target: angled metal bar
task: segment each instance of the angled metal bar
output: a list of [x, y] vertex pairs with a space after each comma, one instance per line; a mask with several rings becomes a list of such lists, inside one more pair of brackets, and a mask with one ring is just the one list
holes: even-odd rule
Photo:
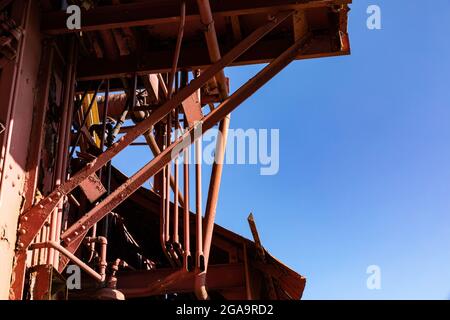
[[[257, 29], [228, 53], [220, 60], [209, 67], [197, 78], [193, 80], [190, 84], [181, 90], [169, 100], [151, 114], [148, 118], [136, 125], [133, 129], [110, 148], [89, 164], [83, 169], [41, 201], [35, 206], [25, 212], [22, 216], [21, 222], [24, 229], [25, 233], [20, 236], [18, 243], [20, 249], [27, 248], [44, 223], [48, 216], [58, 203], [61, 198], [69, 193], [92, 174], [101, 168], [116, 155], [133, 142], [138, 137], [146, 132], [156, 123], [162, 119], [208, 81], [224, 68], [244, 53], [259, 40], [281, 23], [293, 14], [293, 11], [286, 11], [278, 14], [266, 24]], [[154, 159], [162, 159], [161, 154]]]
[[231, 96], [203, 119], [203, 121], [192, 127], [186, 132], [177, 141], [173, 143], [131, 177], [111, 194], [63, 233], [61, 237], [64, 242], [69, 245], [83, 235], [94, 224], [105, 216], [109, 212], [118, 206], [137, 190], [140, 186], [157, 173], [185, 149], [199, 138], [207, 131], [229, 114], [295, 59], [296, 54], [304, 48], [310, 38], [309, 34], [304, 38], [302, 38], [245, 84]]

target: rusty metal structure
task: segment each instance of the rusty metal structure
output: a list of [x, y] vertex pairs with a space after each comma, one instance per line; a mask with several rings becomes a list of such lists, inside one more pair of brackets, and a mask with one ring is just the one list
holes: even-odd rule
[[[194, 299], [301, 299], [306, 280], [274, 258], [262, 247], [252, 215], [248, 220], [254, 239], [250, 241], [215, 224], [230, 114], [247, 99], [294, 60], [346, 55], [350, 53], [347, 25], [350, 0], [71, 0], [0, 0], [0, 299], [124, 299], [149, 298], [165, 300]], [[200, 153], [199, 137], [217, 124], [219, 129], [213, 167], [207, 194], [202, 194], [202, 164], [189, 165], [179, 159], [189, 157], [190, 144], [194, 145], [193, 157]], [[150, 148], [148, 163], [129, 178], [112, 166], [113, 158], [121, 152], [133, 153], [132, 145]], [[226, 78], [225, 67], [263, 63], [262, 70], [235, 92], [230, 92], [230, 79]], [[81, 290], [67, 290], [67, 268], [72, 264], [83, 270]], [[81, 7], [81, 29], [68, 29], [67, 4]], [[151, 178], [153, 183], [149, 190], [142, 186]], [[135, 142], [140, 137], [145, 137], [145, 143]]]

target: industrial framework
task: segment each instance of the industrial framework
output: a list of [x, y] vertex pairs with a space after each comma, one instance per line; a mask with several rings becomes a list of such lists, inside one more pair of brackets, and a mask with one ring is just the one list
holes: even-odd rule
[[[255, 241], [250, 241], [214, 224], [231, 112], [294, 60], [346, 55], [350, 53], [346, 22], [351, 0], [198, 0], [79, 0], [66, 2], [81, 7], [81, 30], [68, 30], [64, 0], [0, 0], [0, 299], [131, 299], [135, 298], [180, 299], [301, 299], [306, 280], [275, 259], [262, 247], [252, 215], [248, 221]], [[216, 125], [220, 128], [204, 211], [202, 188], [202, 165], [181, 162], [189, 156], [190, 144], [194, 145], [194, 156], [199, 156], [201, 135]], [[112, 159], [121, 152], [133, 153], [133, 146], [147, 146], [152, 153], [147, 164], [129, 178], [112, 166]], [[224, 68], [250, 64], [264, 64], [260, 72], [232, 94]], [[68, 265], [77, 265], [83, 272], [81, 289], [68, 291], [66, 279]], [[152, 189], [141, 187], [151, 179]]]

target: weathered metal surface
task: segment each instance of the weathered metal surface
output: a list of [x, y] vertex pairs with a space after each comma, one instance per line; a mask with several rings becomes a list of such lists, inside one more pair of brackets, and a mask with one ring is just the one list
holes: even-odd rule
[[86, 196], [91, 203], [93, 203], [96, 201], [107, 192], [107, 191], [98, 177], [95, 173], [91, 175], [87, 179], [80, 183], [80, 186]]
[[20, 274], [12, 275], [13, 260], [17, 234], [18, 218], [22, 208], [28, 153], [31, 142], [30, 136], [33, 118], [33, 108], [37, 78], [39, 70], [39, 66], [41, 47], [40, 35], [38, 31], [39, 19], [38, 8], [35, 2], [18, 0], [12, 4], [11, 18], [24, 29], [30, 28], [30, 31], [23, 35], [18, 44], [17, 57], [3, 68], [0, 75], [0, 122], [5, 124], [6, 129], [0, 136], [1, 151], [0, 158], [0, 226], [4, 231], [0, 245], [0, 299], [6, 299], [10, 296], [10, 282], [12, 278], [18, 289], [11, 292], [15, 296], [21, 299], [21, 289], [23, 285], [23, 278]]
[[[109, 6], [102, 6], [83, 12], [82, 32], [114, 29], [117, 28], [171, 24], [176, 24], [179, 20], [179, 5], [178, 1], [170, 0], [165, 1], [147, 1]], [[211, 1], [211, 8], [215, 17], [223, 17], [264, 14], [285, 10], [302, 10], [310, 8], [327, 7], [334, 5], [348, 4], [352, 0], [309, 0], [305, 1], [289, 0], [251, 0], [246, 1], [234, 0], [227, 1]], [[54, 11], [45, 14], [42, 26], [42, 31], [51, 34], [61, 34], [75, 32], [72, 30], [68, 30], [66, 26], [67, 15], [63, 12], [59, 11]], [[186, 19], [187, 23], [194, 22], [200, 20], [199, 8], [195, 5], [191, 5], [193, 1], [188, 1]], [[171, 28], [176, 31], [176, 26]]]
[[196, 122], [200, 121], [203, 117], [203, 113], [201, 107], [200, 99], [198, 93], [194, 93], [182, 103], [183, 111], [185, 114], [189, 126], [193, 126]]
[[[194, 80], [186, 87], [182, 89], [162, 106], [156, 110], [147, 118], [138, 124], [109, 149], [103, 153], [95, 160], [90, 163], [68, 181], [64, 183], [47, 197], [39, 202], [36, 206], [24, 213], [23, 217], [27, 217], [28, 221], [24, 221], [24, 228], [27, 229], [27, 233], [21, 237], [20, 241], [25, 247], [29, 245], [37, 232], [42, 226], [45, 220], [63, 196], [71, 191], [92, 174], [101, 168], [117, 154], [133, 142], [136, 138], [144, 133], [156, 123], [164, 118], [177, 106], [197, 90], [207, 81], [226, 66], [243, 53], [256, 42], [285, 19], [290, 16], [292, 12], [280, 13], [277, 18], [269, 22], [255, 31], [221, 59], [203, 72], [199, 77]], [[143, 183], [160, 169], [151, 174], [147, 177], [143, 175], [137, 180]], [[159, 155], [156, 159], [162, 157]], [[109, 209], [113, 209], [114, 205]]]
[[29, 270], [29, 285], [30, 287], [28, 295], [30, 300], [66, 300], [68, 291], [67, 290], [65, 279], [54, 270], [52, 265], [37, 265]]
[[[81, 236], [83, 232], [91, 227], [97, 222], [121, 203], [142, 185], [146, 181], [157, 173], [177, 155], [174, 151], [176, 148], [181, 151], [187, 147], [199, 137], [194, 135], [197, 127], [192, 127], [176, 142], [169, 146], [145, 166], [132, 176], [128, 181], [118, 188], [109, 196], [63, 233], [62, 238], [65, 243], [69, 243]], [[202, 134], [210, 129], [217, 123], [230, 113], [251, 95], [260, 88], [294, 59], [296, 54], [305, 45], [307, 38], [299, 41], [287, 51], [265, 68], [222, 104], [215, 109], [204, 118], [200, 130], [200, 134]]]
[[[107, 271], [106, 248], [110, 236], [113, 244], [108, 247], [108, 257], [117, 261], [130, 258], [138, 269], [147, 268], [152, 270], [119, 273], [119, 282], [129, 298], [174, 293], [194, 293], [200, 300], [219, 295], [226, 299], [298, 299], [302, 293], [306, 280], [265, 253], [257, 237], [254, 244], [214, 225], [230, 113], [293, 60], [346, 54], [350, 52], [347, 28], [348, 0], [288, 0], [210, 1], [206, 0], [126, 1], [113, 0], [111, 4], [97, 3], [82, 13], [82, 37], [74, 37], [66, 27], [67, 14], [49, 1], [42, 1], [40, 7], [30, 0], [1, 0], [0, 10], [11, 4], [11, 19], [1, 25], [7, 37], [0, 38], [0, 92], [2, 96], [0, 116], [0, 142], [2, 146], [0, 161], [0, 210], [9, 214], [0, 216], [0, 259], [11, 262], [0, 264], [0, 298], [5, 297], [11, 279], [10, 299], [21, 299], [26, 268], [32, 266], [33, 285], [28, 293], [35, 299], [49, 299], [52, 295], [52, 264], [62, 271], [70, 260], [78, 265], [97, 282], [112, 281], [119, 266], [110, 275]], [[183, 165], [183, 175], [179, 170], [178, 156], [207, 131], [220, 122], [220, 134], [216, 147], [216, 161], [212, 171], [204, 219], [202, 207], [201, 166], [196, 165], [196, 220], [189, 209], [189, 165]], [[128, 146], [145, 144], [135, 140], [143, 134], [155, 157], [135, 174], [111, 187], [111, 166], [103, 167]], [[252, 63], [271, 63], [229, 97], [229, 81], [223, 71], [225, 67]], [[107, 107], [74, 111], [74, 96], [80, 91], [84, 96], [100, 86], [107, 79]], [[153, 200], [153, 192], [135, 203], [142, 195], [141, 185], [155, 176], [153, 189], [162, 197]], [[42, 52], [40, 42], [42, 34], [61, 36]], [[135, 224], [139, 240], [145, 243], [145, 251], [126, 230], [124, 223]], [[120, 129], [128, 115], [137, 125]], [[76, 251], [85, 240], [91, 257], [84, 256], [84, 250]], [[146, 220], [149, 212], [156, 217], [144, 226], [138, 219]], [[185, 125], [184, 135], [172, 135], [172, 131]], [[17, 242], [15, 237], [18, 215], [23, 210], [19, 223]], [[81, 149], [74, 160], [68, 150]], [[144, 251], [151, 254], [158, 264], [143, 256]], [[44, 57], [38, 76], [39, 60], [31, 55]], [[97, 237], [97, 221], [102, 232], [106, 237]], [[117, 90], [124, 94], [109, 97], [109, 92]], [[126, 134], [112, 145], [119, 131]], [[120, 229], [127, 241], [118, 239]], [[92, 237], [85, 237], [92, 226]], [[41, 25], [39, 9], [44, 11]], [[92, 298], [106, 296], [97, 292]], [[195, 75], [189, 84], [189, 72]], [[48, 266], [34, 266], [47, 261]], [[201, 110], [209, 105], [209, 112]], [[72, 136], [73, 129], [80, 133]], [[129, 218], [124, 222], [121, 215]]]

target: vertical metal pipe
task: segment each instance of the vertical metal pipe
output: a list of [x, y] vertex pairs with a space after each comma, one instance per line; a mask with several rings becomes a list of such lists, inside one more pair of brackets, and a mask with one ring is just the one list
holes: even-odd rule
[[[61, 183], [63, 183], [67, 180], [68, 176], [68, 168], [70, 164], [68, 162], [68, 151], [70, 146], [71, 140], [71, 130], [73, 118], [74, 110], [74, 99], [76, 79], [78, 48], [77, 42], [73, 39], [74, 46], [73, 49], [73, 54], [69, 56], [70, 62], [72, 66], [72, 77], [70, 85], [69, 102], [69, 107], [68, 118], [65, 135], [65, 142], [64, 149], [63, 166], [61, 174]], [[60, 243], [60, 237], [62, 229], [64, 208], [64, 204], [66, 203], [67, 197], [64, 197], [59, 205], [57, 220], [56, 233], [56, 242]], [[58, 269], [60, 255], [59, 251], [55, 251], [54, 266]]]
[[184, 245], [184, 269], [189, 271], [190, 265], [190, 259], [191, 255], [190, 248], [190, 217], [189, 194], [189, 148], [184, 149], [184, 161], [183, 165], [184, 171], [184, 198], [183, 219], [183, 223], [184, 229], [183, 227]]
[[166, 193], [166, 167], [162, 167], [164, 168], [161, 171], [162, 176], [161, 178], [160, 193], [161, 199], [160, 210], [161, 212], [160, 217], [160, 225], [161, 245], [164, 251], [166, 247]]
[[[173, 229], [173, 241], [177, 248], [179, 247], [179, 207], [178, 197], [179, 189], [178, 191], [179, 173], [179, 159], [177, 156], [174, 161], [174, 206]], [[175, 140], [179, 139], [178, 138], [178, 129], [175, 129]], [[175, 120], [178, 121], [178, 107], [175, 112], [176, 116], [175, 115]]]
[[[206, 223], [205, 236], [205, 265], [204, 272], [196, 278], [196, 287], [195, 289], [197, 297], [201, 299], [207, 299], [208, 295], [206, 288], [206, 273], [212, 237], [217, 204], [223, 167], [223, 158], [225, 150], [230, 118], [226, 117], [220, 124], [219, 131], [219, 135], [216, 146], [216, 160], [213, 166], [205, 214]], [[202, 22], [206, 26], [205, 36], [208, 48], [210, 58], [213, 63], [221, 59], [221, 55], [210, 4], [208, 0], [196, 0], [198, 5]], [[225, 100], [228, 96], [228, 90], [226, 78], [223, 69], [215, 77], [218, 84], [218, 88], [221, 96]]]
[[[108, 118], [109, 104], [110, 82], [108, 78], [106, 81], [105, 98], [102, 119], [102, 133], [100, 139], [100, 149], [103, 153], [105, 146], [106, 136], [107, 116]], [[89, 260], [90, 262], [94, 256], [95, 250], [95, 242], [92, 242], [90, 245], [91, 254]], [[96, 223], [91, 230], [91, 237], [97, 237], [97, 230], [98, 224]], [[103, 169], [104, 168], [100, 169], [98, 174], [100, 180], [102, 179]], [[106, 170], [108, 170], [110, 162], [108, 162]], [[107, 180], [108, 178], [108, 172], [107, 174]], [[107, 186], [108, 190], [110, 188]]]
[[[171, 240], [170, 235], [170, 205], [171, 207], [170, 194], [171, 189], [170, 186], [171, 166], [171, 162], [170, 161], [166, 167], [165, 185], [166, 191], [166, 199], [165, 212], [166, 222], [165, 227], [166, 227], [165, 231], [166, 237], [166, 243], [170, 241]], [[171, 124], [172, 118], [170, 113], [167, 117], [167, 123], [165, 127], [166, 129], [166, 143], [167, 147], [170, 146], [171, 142], [171, 128], [172, 128]]]
[[178, 62], [180, 54], [182, 42], [184, 34], [184, 30], [186, 17], [186, 5], [184, 0], [182, 0], [181, 3], [180, 22], [177, 39], [174, 57], [173, 56], [172, 69], [169, 77], [168, 86], [168, 94], [167, 98], [170, 99], [172, 95], [173, 89], [173, 84], [177, 70], [178, 66]]
[[[104, 107], [103, 122], [101, 142], [100, 146], [103, 153], [105, 145], [105, 140], [109, 141], [108, 142], [107, 147], [111, 147], [110, 146], [111, 139], [105, 137], [106, 133], [107, 119], [109, 109], [110, 87], [110, 83], [109, 78], [106, 82], [105, 103]], [[106, 183], [107, 195], [111, 194], [111, 170], [112, 164], [110, 160], [106, 165]], [[102, 235], [107, 238], [109, 229], [109, 214], [103, 219], [103, 226]], [[137, 80], [135, 75], [133, 86], [134, 90], [135, 88]], [[134, 91], [133, 96], [133, 101], [135, 104], [135, 97], [136, 91]], [[101, 171], [100, 176], [101, 178]]]
[[[201, 20], [205, 28], [205, 36], [210, 58], [212, 63], [214, 63], [221, 59], [221, 55], [218, 41], [214, 22], [211, 9], [209, 0], [197, 0], [197, 4], [199, 8]], [[228, 93], [227, 82], [224, 71], [222, 70], [216, 74], [215, 78], [218, 84], [218, 88], [221, 96], [224, 99], [228, 97]]]
[[106, 279], [107, 256], [107, 246], [108, 242], [106, 237], [101, 236], [96, 239], [97, 241], [100, 245], [100, 250], [99, 269], [99, 274], [101, 275], [102, 279]]
[[213, 234], [216, 212], [220, 189], [220, 185], [222, 177], [225, 153], [226, 149], [228, 133], [230, 121], [230, 114], [221, 121], [217, 138], [215, 160], [213, 164], [207, 201], [205, 213], [205, 222], [204, 245], [205, 267], [207, 269]]
[[[184, 176], [184, 184], [183, 188], [184, 194], [183, 221], [183, 231], [184, 257], [183, 266], [185, 271], [190, 271], [192, 258], [191, 254], [190, 235], [190, 174], [189, 170], [190, 162], [190, 158], [189, 147], [184, 150], [183, 162]], [[187, 86], [189, 81], [188, 76], [188, 72], [184, 70], [180, 72], [180, 87], [183, 88]], [[184, 117], [184, 128], [187, 129], [188, 125], [186, 117]]]
[[198, 139], [195, 143], [195, 160], [196, 182], [196, 264], [197, 270], [203, 271], [204, 267], [203, 250], [203, 243], [202, 234], [203, 236], [202, 227], [202, 218], [203, 220], [202, 211], [202, 158], [202, 150], [201, 139]]
[[[63, 115], [61, 124], [59, 128], [58, 151], [55, 174], [55, 180], [54, 182], [55, 186], [61, 185], [63, 178], [65, 150], [67, 134], [67, 127], [71, 125], [69, 124], [70, 116], [70, 103], [71, 99], [70, 95], [72, 91], [71, 85], [73, 80], [74, 64], [75, 38], [72, 38], [69, 47], [69, 60], [66, 69], [66, 73], [64, 85]], [[62, 199], [51, 215], [50, 221], [49, 240], [52, 241], [57, 241], [57, 237], [58, 215], [60, 215], [59, 211], [63, 209], [63, 201]], [[47, 263], [57, 266], [57, 262], [54, 249], [50, 247], [47, 258]]]

